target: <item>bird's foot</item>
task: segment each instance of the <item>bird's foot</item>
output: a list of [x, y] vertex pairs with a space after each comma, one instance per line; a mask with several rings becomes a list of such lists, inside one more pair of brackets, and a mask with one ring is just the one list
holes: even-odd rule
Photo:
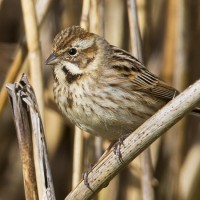
[[113, 151], [116, 156], [118, 156], [119, 159], [122, 164], [124, 162], [122, 158], [121, 149], [121, 145], [125, 146], [124, 145], [124, 143], [123, 142], [129, 134], [125, 134], [127, 135], [122, 135], [114, 145], [113, 147]]
[[90, 186], [88, 179], [89, 172], [92, 170], [93, 164], [90, 164], [89, 169], [87, 171], [83, 172], [82, 176], [84, 183], [84, 184], [87, 188], [93, 192], [93, 191]]

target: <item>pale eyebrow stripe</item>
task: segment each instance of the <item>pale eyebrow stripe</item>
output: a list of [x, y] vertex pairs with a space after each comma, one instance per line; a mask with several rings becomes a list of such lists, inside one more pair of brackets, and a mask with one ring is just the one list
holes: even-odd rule
[[82, 48], [82, 49], [86, 49], [90, 47], [94, 44], [94, 39], [90, 39], [92, 38], [88, 39], [83, 39], [85, 40], [78, 39], [75, 41], [73, 45], [76, 46], [78, 46]]

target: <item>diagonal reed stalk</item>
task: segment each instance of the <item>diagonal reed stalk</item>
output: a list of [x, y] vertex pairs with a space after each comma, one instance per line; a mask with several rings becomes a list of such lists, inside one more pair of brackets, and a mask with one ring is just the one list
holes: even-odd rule
[[135, 158], [159, 137], [177, 122], [181, 119], [195, 107], [200, 101], [200, 80], [198, 80], [166, 105], [161, 109], [154, 115], [143, 124], [128, 137], [124, 141], [124, 145], [121, 146], [122, 159], [123, 161], [122, 163], [112, 150], [100, 161], [96, 164], [88, 175], [88, 181], [90, 184], [90, 190], [86, 185], [85, 187], [84, 181], [80, 182], [78, 186], [64, 199], [67, 200], [78, 199], [85, 200], [90, 199], [100, 190], [116, 175], [128, 164]]

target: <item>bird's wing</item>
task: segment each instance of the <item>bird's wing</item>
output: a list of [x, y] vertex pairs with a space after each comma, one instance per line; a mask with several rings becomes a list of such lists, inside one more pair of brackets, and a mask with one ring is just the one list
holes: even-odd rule
[[148, 93], [156, 97], [163, 98], [161, 99], [169, 100], [175, 97], [179, 92], [175, 89], [162, 81], [156, 76], [150, 72], [148, 70], [143, 64], [127, 52], [114, 46], [111, 46], [112, 50], [113, 50], [112, 57], [110, 65], [113, 70], [115, 70], [115, 73], [116, 79], [114, 78], [116, 84], [120, 84], [124, 85], [124, 88], [128, 88], [132, 90], [140, 91], [146, 93]]

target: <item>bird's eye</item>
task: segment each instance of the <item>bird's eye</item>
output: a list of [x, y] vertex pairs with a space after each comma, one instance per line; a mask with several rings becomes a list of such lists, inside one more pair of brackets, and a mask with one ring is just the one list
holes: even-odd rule
[[77, 51], [77, 49], [75, 48], [70, 48], [68, 52], [70, 56], [71, 55], [73, 55], [71, 56], [76, 55]]

